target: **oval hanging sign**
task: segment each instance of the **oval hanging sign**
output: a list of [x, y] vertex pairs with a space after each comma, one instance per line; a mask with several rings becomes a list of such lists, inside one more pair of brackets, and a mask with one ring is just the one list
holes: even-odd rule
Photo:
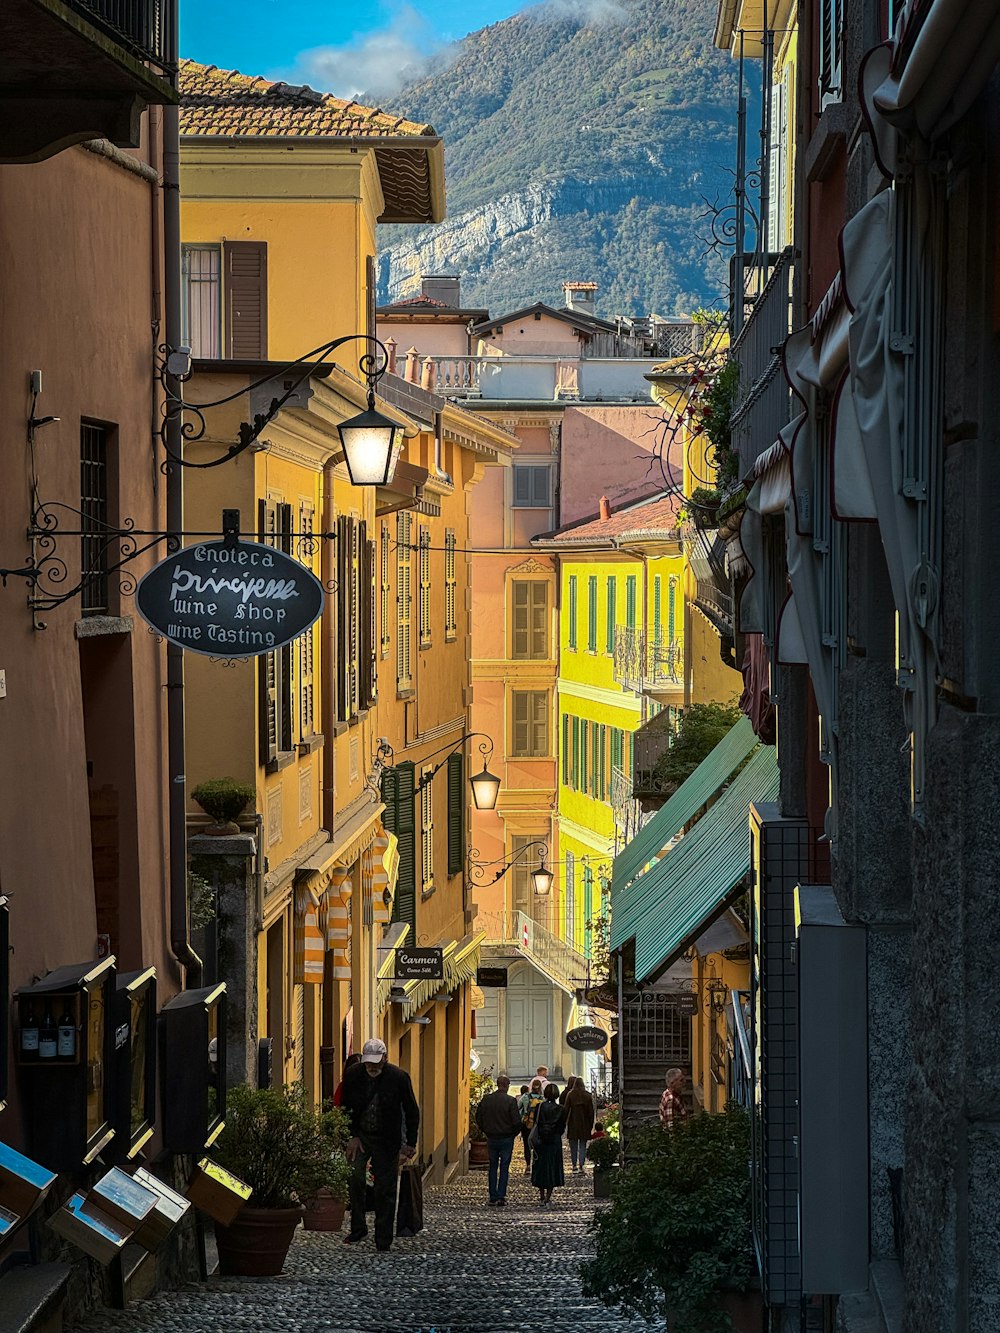
[[321, 614], [324, 598], [323, 587], [308, 568], [280, 550], [258, 543], [217, 541], [189, 546], [160, 562], [139, 581], [135, 596], [136, 608], [144, 620], [159, 634], [186, 650], [214, 657], [252, 657], [272, 651], [299, 637]]
[[608, 1035], [600, 1026], [579, 1026], [566, 1032], [566, 1044], [572, 1049], [584, 1051], [596, 1051], [602, 1049], [608, 1041]]

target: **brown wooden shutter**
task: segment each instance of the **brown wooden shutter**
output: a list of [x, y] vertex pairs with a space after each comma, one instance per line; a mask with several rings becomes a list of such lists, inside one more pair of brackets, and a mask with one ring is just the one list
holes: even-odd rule
[[265, 242], [227, 242], [223, 246], [224, 264], [225, 319], [225, 357], [233, 359], [262, 360], [267, 359], [267, 247]]

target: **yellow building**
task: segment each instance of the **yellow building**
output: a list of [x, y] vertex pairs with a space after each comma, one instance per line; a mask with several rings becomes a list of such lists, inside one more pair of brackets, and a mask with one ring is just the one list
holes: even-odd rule
[[[335, 427], [367, 405], [363, 338], [373, 332], [375, 228], [378, 221], [434, 221], [443, 214], [441, 143], [428, 127], [282, 85], [182, 62], [182, 169], [185, 319], [196, 372], [186, 395], [191, 402], [231, 400], [206, 416], [206, 436], [186, 449], [191, 463], [224, 455], [240, 426], [292, 391], [252, 448], [220, 467], [185, 473], [188, 530], [217, 531], [222, 507], [241, 509], [242, 527], [310, 564], [329, 592], [321, 621], [291, 646], [229, 667], [198, 657], [188, 663], [188, 779], [252, 775], [257, 792], [254, 866], [256, 975], [243, 985], [243, 1076], [254, 1079], [255, 1040], [270, 1038], [274, 1080], [302, 1078], [315, 1097], [331, 1095], [348, 1052], [376, 1034], [410, 1073], [424, 1109], [420, 1155], [438, 1173], [461, 1161], [466, 1132], [471, 993], [480, 942], [471, 930], [464, 889], [469, 688], [468, 490], [513, 439], [502, 429], [388, 374], [379, 383], [376, 407], [405, 428], [404, 449], [389, 486], [352, 486]], [[442, 948], [442, 977], [396, 982], [396, 948], [404, 944]], [[341, 338], [309, 373], [288, 363]]]

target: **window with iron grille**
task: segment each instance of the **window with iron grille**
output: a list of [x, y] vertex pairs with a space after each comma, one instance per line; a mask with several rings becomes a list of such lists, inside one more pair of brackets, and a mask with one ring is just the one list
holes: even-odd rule
[[[298, 666], [300, 733], [302, 738], [311, 737], [315, 732], [315, 640], [316, 626], [311, 626], [298, 640], [299, 661]], [[314, 530], [314, 510], [311, 504], [303, 503], [300, 507], [299, 521], [301, 537], [300, 544], [300, 558], [311, 569], [315, 559], [310, 540]]]
[[191, 348], [192, 356], [198, 358], [220, 358], [222, 348], [222, 322], [221, 245], [207, 246], [183, 245], [182, 250], [182, 341]]
[[[275, 762], [280, 754], [291, 751], [294, 743], [293, 683], [292, 678], [293, 666], [292, 645], [285, 646], [257, 658], [259, 701], [259, 752], [261, 762], [266, 765]], [[270, 496], [258, 502], [258, 540], [290, 554], [292, 542], [292, 507]]]
[[391, 617], [390, 606], [391, 592], [390, 569], [390, 555], [391, 539], [387, 523], [383, 522], [380, 526], [380, 566], [379, 577], [380, 599], [380, 652], [382, 657], [387, 657], [391, 644]]
[[457, 575], [456, 558], [457, 542], [455, 530], [447, 529], [445, 535], [445, 641], [454, 641], [457, 637]]
[[512, 606], [511, 640], [512, 658], [516, 660], [540, 660], [548, 658], [548, 583], [543, 579], [515, 580], [511, 584]]
[[513, 508], [538, 508], [547, 509], [551, 507], [551, 465], [515, 463], [512, 468], [513, 478]]
[[428, 767], [423, 770], [422, 779], [425, 783], [420, 792], [421, 830], [421, 883], [422, 893], [426, 895], [434, 890], [434, 857], [433, 834], [434, 830], [433, 809], [433, 782], [431, 777], [432, 769]]
[[512, 755], [519, 757], [538, 757], [548, 754], [548, 691], [522, 691], [518, 690], [511, 693], [512, 723]]
[[411, 516], [408, 512], [402, 511], [397, 514], [397, 608], [397, 691], [409, 691], [413, 687], [411, 645], [411, 608], [412, 604], [411, 563]]
[[108, 447], [109, 432], [106, 426], [84, 421], [81, 425], [80, 457], [81, 463], [81, 577], [81, 611], [83, 616], [103, 615], [108, 613], [109, 519]]
[[842, 90], [843, 14], [844, 0], [821, 0], [819, 13], [820, 91], [822, 104], [841, 100]]
[[418, 569], [419, 591], [418, 618], [420, 647], [426, 647], [431, 645], [430, 576], [430, 532], [428, 527], [420, 525], [418, 543]]

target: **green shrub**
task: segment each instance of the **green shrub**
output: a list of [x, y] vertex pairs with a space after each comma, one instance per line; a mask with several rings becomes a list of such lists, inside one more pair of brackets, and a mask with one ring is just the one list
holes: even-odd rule
[[597, 1170], [608, 1170], [617, 1164], [619, 1157], [619, 1139], [609, 1134], [602, 1138], [595, 1139], [588, 1143], [586, 1154], [587, 1160], [593, 1162]]
[[470, 1074], [469, 1118], [469, 1137], [473, 1140], [480, 1140], [485, 1137], [476, 1122], [475, 1117], [477, 1108], [484, 1097], [497, 1090], [497, 1086], [492, 1076], [492, 1067], [482, 1073], [474, 1071]]
[[638, 1156], [619, 1177], [610, 1208], [596, 1213], [590, 1227], [595, 1239], [595, 1257], [580, 1266], [584, 1292], [631, 1317], [659, 1318], [678, 1333], [723, 1333], [733, 1327], [728, 1315], [718, 1307], [721, 1292], [747, 1286], [751, 1275], [749, 1121], [744, 1109], [732, 1106], [720, 1115], [698, 1115], [667, 1132], [655, 1127], [630, 1139], [628, 1150]]
[[321, 1110], [313, 1106], [302, 1083], [283, 1088], [254, 1090], [242, 1084], [230, 1091], [227, 1102], [225, 1127], [214, 1147], [212, 1156], [219, 1164], [252, 1187], [251, 1206], [265, 1208], [289, 1207], [314, 1197], [321, 1188], [328, 1188], [340, 1197], [346, 1196], [347, 1170], [343, 1150], [347, 1133], [347, 1116], [337, 1108]]
[[256, 799], [256, 790], [254, 786], [228, 777], [206, 781], [192, 791], [191, 796], [214, 821], [219, 824], [234, 822], [250, 803]]
[[683, 711], [672, 743], [656, 762], [653, 776], [670, 792], [681, 785], [741, 718], [742, 714], [737, 704], [714, 702], [690, 705]]

